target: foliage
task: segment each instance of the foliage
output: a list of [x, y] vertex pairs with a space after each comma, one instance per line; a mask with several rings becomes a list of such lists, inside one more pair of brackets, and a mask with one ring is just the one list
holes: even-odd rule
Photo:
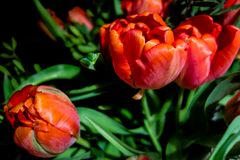
[[[63, 153], [57, 156], [52, 160], [107, 159], [125, 159], [129, 157], [143, 154], [157, 160], [162, 159], [170, 160], [175, 159], [207, 159], [216, 160], [228, 158], [235, 158], [239, 156], [239, 145], [240, 135], [239, 116], [228, 126], [223, 119], [223, 108], [226, 103], [240, 88], [239, 78], [240, 60], [236, 58], [227, 73], [222, 77], [205, 84], [194, 90], [183, 89], [172, 83], [158, 90], [145, 90], [142, 98], [138, 101], [131, 97], [141, 94], [141, 90], [132, 88], [120, 80], [102, 57], [99, 44], [99, 30], [101, 26], [123, 16], [120, 0], [82, 1], [43, 1], [34, 0], [25, 2], [13, 2], [17, 3], [27, 3], [32, 8], [27, 10], [28, 14], [33, 11], [35, 16], [17, 17], [23, 19], [30, 19], [33, 28], [38, 31], [31, 38], [30, 33], [18, 34], [22, 29], [17, 29], [14, 35], [2, 40], [0, 50], [0, 73], [2, 93], [0, 97], [1, 104], [5, 104], [14, 91], [18, 90], [28, 84], [38, 85], [43, 84], [54, 86], [66, 93], [75, 105], [81, 118], [81, 138], [72, 146]], [[220, 15], [229, 10], [223, 9], [224, 0], [183, 0], [174, 0], [170, 8], [176, 11], [164, 19], [173, 28], [188, 17], [203, 13], [211, 15], [216, 19]], [[0, 130], [1, 134], [0, 139], [1, 154], [6, 155], [10, 159], [24, 160], [29, 159], [41, 159], [30, 155], [15, 145], [12, 140], [13, 132], [9, 123], [7, 122], [2, 108], [0, 112]], [[85, 9], [94, 27], [90, 32], [85, 26], [74, 23], [66, 23], [66, 30], [60, 30], [45, 8], [52, 7], [61, 18], [66, 17], [67, 10], [76, 5]], [[37, 25], [37, 20], [43, 20], [57, 40], [50, 40], [40, 29]], [[37, 51], [42, 47], [43, 54]], [[40, 39], [34, 42], [35, 37]], [[236, 5], [231, 10], [240, 6]], [[45, 40], [49, 46], [45, 46]]]

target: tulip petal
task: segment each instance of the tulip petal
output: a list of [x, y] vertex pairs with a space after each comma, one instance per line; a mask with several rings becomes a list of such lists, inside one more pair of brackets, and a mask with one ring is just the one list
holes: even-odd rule
[[118, 32], [114, 30], [110, 31], [110, 39], [109, 48], [111, 55], [112, 59], [112, 63], [115, 71], [118, 76], [124, 81], [130, 85], [132, 85], [131, 76], [131, 72], [130, 67], [127, 60], [124, 55], [123, 52], [123, 45], [121, 41]]
[[80, 122], [79, 117], [74, 106], [70, 100], [69, 99], [69, 98], [64, 95], [62, 95], [60, 91], [56, 89], [52, 89], [52, 91], [46, 91], [47, 87], [45, 86], [40, 86], [36, 95], [35, 96], [35, 108], [38, 113], [42, 119], [43, 119], [57, 128], [70, 134], [76, 136], [78, 135]]
[[180, 26], [186, 25], [190, 25], [197, 28], [202, 34], [207, 33], [211, 33], [215, 24], [214, 23], [212, 17], [211, 17], [207, 15], [199, 15], [191, 17], [190, 18], [180, 24]]
[[[62, 152], [71, 146], [76, 140], [76, 138], [72, 136], [68, 133], [62, 131], [56, 128], [50, 124], [47, 125], [43, 123], [39, 123], [35, 126], [34, 130], [36, 135], [36, 138], [39, 143], [44, 149], [52, 154], [58, 154]], [[42, 128], [44, 128], [47, 127], [46, 129], [42, 130]]]
[[43, 148], [41, 146], [36, 140], [34, 131], [29, 127], [18, 127], [15, 131], [14, 136], [14, 140], [16, 144], [25, 149], [31, 154], [40, 157], [47, 158], [55, 156], [55, 154], [52, 154], [48, 152]]
[[143, 48], [145, 43], [145, 38], [143, 36], [141, 31], [139, 30], [130, 30], [124, 34], [123, 43], [124, 49], [123, 49], [124, 54], [127, 59], [130, 66], [131, 68], [132, 66], [132, 65], [135, 60], [140, 58], [142, 53]]
[[202, 39], [198, 39], [194, 37], [193, 37], [189, 39], [188, 40], [188, 46], [189, 44], [188, 51], [188, 55], [186, 63], [184, 67], [176, 81], [181, 87], [192, 89], [197, 87], [202, 84], [209, 74], [210, 70], [211, 59], [211, 55], [213, 54], [211, 50], [206, 43]]
[[240, 31], [238, 28], [229, 25], [224, 28], [221, 34], [218, 39], [218, 44], [219, 48], [212, 61], [211, 70], [210, 74], [207, 80], [212, 80], [221, 76], [226, 72], [232, 63], [239, 49], [240, 45]]
[[133, 73], [133, 79], [135, 80], [135, 84], [141, 88], [152, 88], [159, 89], [173, 81], [178, 75], [182, 68], [184, 64], [186, 59], [186, 55], [184, 51], [184, 48], [175, 48], [171, 45], [167, 44], [158, 44], [147, 52], [142, 55], [141, 59], [136, 60], [135, 63], [135, 67]]

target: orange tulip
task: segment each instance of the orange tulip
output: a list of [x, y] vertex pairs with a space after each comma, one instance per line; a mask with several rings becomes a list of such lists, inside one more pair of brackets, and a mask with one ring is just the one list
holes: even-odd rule
[[40, 157], [52, 157], [64, 151], [74, 143], [78, 137], [80, 132], [80, 119], [76, 110], [76, 109], [69, 99], [64, 93], [57, 89], [49, 86], [36, 86], [28, 85], [21, 90], [14, 93], [8, 102], [4, 107], [4, 111], [8, 120], [15, 129], [14, 138], [15, 143], [21, 147], [25, 149], [31, 154]]
[[174, 41], [173, 32], [165, 23], [159, 15], [160, 14], [156, 14], [145, 13], [136, 15], [129, 16], [125, 19], [118, 19], [112, 23], [102, 26], [100, 30], [101, 44], [101, 49], [104, 56], [111, 60], [116, 74], [124, 81], [134, 88], [151, 89], [158, 89], [172, 82], [178, 75], [183, 67], [186, 58], [185, 47], [185, 43], [181, 40]]
[[208, 81], [213, 80], [223, 75], [228, 69], [232, 63], [239, 49], [240, 45], [240, 30], [236, 27], [229, 25], [223, 28], [218, 24], [213, 22], [213, 20], [210, 16], [204, 15], [200, 15], [198, 16], [192, 17], [187, 20], [178, 26], [174, 31], [175, 39], [179, 39], [184, 40], [187, 45], [187, 54], [188, 54], [186, 63], [184, 67], [176, 81], [179, 85], [185, 88], [193, 89], [199, 86]]
[[123, 11], [127, 13], [128, 15], [144, 13], [145, 12], [159, 13], [162, 17], [163, 16], [169, 5], [172, 1], [173, 0], [123, 0], [121, 4]]
[[225, 120], [227, 124], [231, 123], [232, 120], [239, 115], [240, 115], [240, 92], [239, 92], [231, 98], [227, 103], [224, 109], [224, 120]]

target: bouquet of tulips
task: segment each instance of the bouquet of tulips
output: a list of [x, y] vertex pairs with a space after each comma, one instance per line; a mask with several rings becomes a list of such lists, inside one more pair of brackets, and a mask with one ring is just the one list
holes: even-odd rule
[[[24, 45], [23, 35], [15, 34], [1, 41], [0, 54], [1, 101], [2, 105], [0, 117], [0, 137], [1, 153], [9, 159], [28, 160], [50, 159], [55, 160], [112, 160], [116, 159], [127, 160], [215, 160], [240, 159], [240, 45], [240, 0], [104, 0], [100, 1], [92, 0], [68, 0], [56, 1], [32, 0], [25, 2], [29, 12], [25, 17], [35, 33], [27, 38], [28, 47]], [[32, 45], [31, 54], [27, 48]]]

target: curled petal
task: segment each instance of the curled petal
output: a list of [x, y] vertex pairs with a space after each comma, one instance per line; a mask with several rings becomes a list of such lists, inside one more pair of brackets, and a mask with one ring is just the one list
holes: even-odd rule
[[239, 49], [240, 45], [240, 30], [236, 27], [229, 25], [224, 28], [222, 33], [221, 34], [218, 39], [218, 45], [219, 47], [217, 52], [215, 55], [211, 65], [211, 72], [207, 80], [211, 80], [217, 78], [221, 76], [225, 73], [232, 63]]
[[[34, 129], [36, 138], [39, 143], [44, 149], [46, 151], [54, 155], [54, 154], [58, 154], [62, 152], [72, 145], [76, 140], [76, 137], [74, 137], [68, 133], [56, 128], [50, 124], [47, 125], [43, 123], [39, 123]], [[44, 128], [46, 128], [45, 130], [41, 130]]]
[[186, 25], [190, 25], [197, 28], [200, 32], [200, 33], [204, 34], [206, 33], [210, 33], [216, 37], [217, 37], [217, 36], [221, 31], [221, 26], [213, 21], [212, 17], [211, 17], [207, 15], [197, 15], [199, 16], [195, 16], [188, 19], [179, 25], [181, 26]]
[[142, 55], [141, 59], [136, 60], [135, 63], [135, 67], [132, 72], [133, 72], [133, 78], [135, 82], [136, 86], [140, 86], [140, 88], [160, 88], [168, 84], [176, 78], [181, 70], [184, 64], [186, 59], [186, 55], [184, 51], [184, 48], [174, 48], [173, 46], [166, 44], [159, 44], [151, 48], [148, 52], [147, 52]]
[[131, 82], [131, 74], [130, 67], [127, 60], [124, 55], [123, 52], [123, 45], [121, 41], [118, 33], [114, 30], [110, 31], [110, 42], [112, 43], [109, 43], [109, 50], [111, 54], [112, 59], [112, 63], [115, 70], [117, 74], [121, 79], [129, 84], [133, 84]]
[[188, 44], [189, 46], [187, 52], [188, 52], [187, 59], [186, 63], [184, 67], [176, 81], [182, 87], [191, 89], [197, 87], [203, 83], [206, 78], [207, 78], [210, 71], [211, 58], [211, 54], [213, 54], [211, 50], [205, 42], [201, 39], [199, 39], [192, 37], [191, 39], [190, 37]]
[[25, 149], [29, 151], [28, 152], [35, 156], [46, 158], [52, 157], [56, 155], [51, 153], [50, 153], [45, 150], [39, 143], [36, 139], [34, 131], [30, 127], [26, 127], [22, 126], [24, 127], [18, 127], [15, 131], [14, 136], [14, 140], [16, 144]]
[[79, 131], [79, 125], [80, 121], [78, 116], [74, 107], [70, 100], [67, 98], [62, 98], [62, 95], [57, 95], [59, 94], [49, 92], [45, 93], [38, 92], [35, 97], [35, 108], [42, 119], [43, 119], [52, 125], [53, 125], [57, 128], [68, 133], [72, 135], [77, 136]]

